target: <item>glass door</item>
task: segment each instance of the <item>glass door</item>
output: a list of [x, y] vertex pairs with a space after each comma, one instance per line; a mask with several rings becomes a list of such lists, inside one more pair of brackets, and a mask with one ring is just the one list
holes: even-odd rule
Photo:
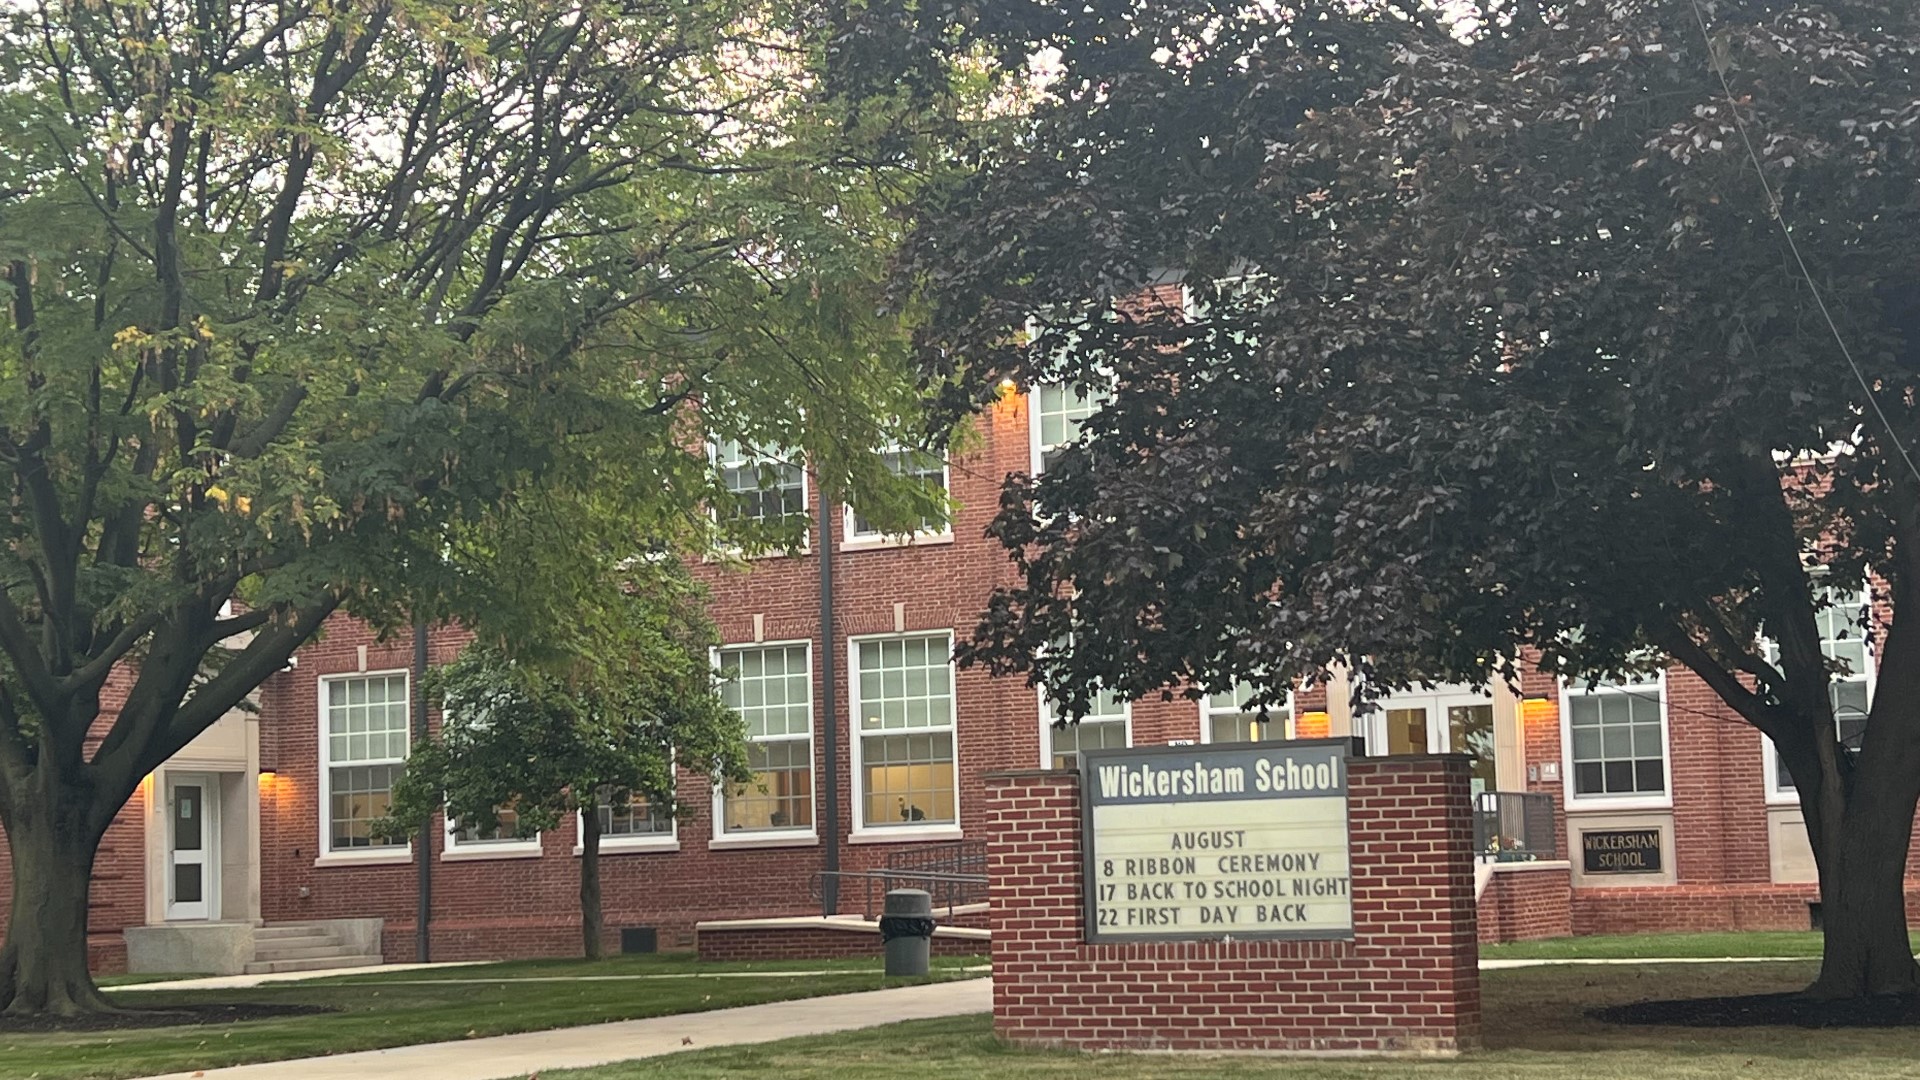
[[212, 804], [216, 788], [210, 777], [195, 775], [168, 776], [166, 784], [166, 799], [168, 823], [168, 861], [166, 919], [171, 920], [206, 920], [214, 917], [213, 878], [218, 859], [212, 856], [215, 848], [215, 819]]
[[1431, 690], [1414, 690], [1381, 700], [1375, 714], [1367, 744], [1372, 752], [1393, 755], [1433, 753], [1460, 753], [1473, 757], [1473, 792], [1495, 789], [1495, 753], [1492, 697], [1465, 687], [1448, 687]]

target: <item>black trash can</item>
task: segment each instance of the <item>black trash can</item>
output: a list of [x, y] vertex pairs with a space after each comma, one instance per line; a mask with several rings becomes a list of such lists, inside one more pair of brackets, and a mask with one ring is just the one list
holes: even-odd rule
[[926, 976], [930, 969], [930, 941], [935, 926], [930, 892], [918, 889], [896, 889], [886, 893], [883, 913], [879, 925], [885, 952], [885, 976]]

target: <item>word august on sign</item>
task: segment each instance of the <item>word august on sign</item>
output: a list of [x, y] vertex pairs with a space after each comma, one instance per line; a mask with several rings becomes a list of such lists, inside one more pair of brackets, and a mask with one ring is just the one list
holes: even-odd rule
[[1087, 872], [1086, 939], [1091, 941], [1236, 937], [1348, 938], [1352, 936], [1345, 757], [1350, 745], [1342, 739], [1219, 748], [1161, 748], [1088, 752], [1082, 756]]

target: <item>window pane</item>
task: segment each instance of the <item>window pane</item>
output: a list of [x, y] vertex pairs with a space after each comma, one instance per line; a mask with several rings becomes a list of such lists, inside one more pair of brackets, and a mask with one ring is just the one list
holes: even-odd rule
[[1126, 722], [1122, 721], [1098, 721], [1084, 720], [1077, 724], [1062, 726], [1049, 726], [1047, 731], [1051, 741], [1051, 761], [1054, 768], [1066, 768], [1072, 764], [1072, 755], [1077, 752], [1100, 749], [1124, 748], [1127, 744]]
[[392, 784], [399, 774], [399, 765], [376, 765], [330, 769], [330, 785], [329, 816], [331, 848], [336, 850], [382, 846], [397, 847], [405, 843], [387, 839], [375, 839], [371, 828], [373, 821], [385, 816], [390, 805]]
[[788, 741], [756, 743], [748, 747], [748, 762], [754, 778], [746, 783], [731, 786], [722, 793], [725, 831], [807, 829], [812, 827], [811, 740], [797, 739]]
[[630, 836], [671, 836], [673, 832], [673, 821], [670, 811], [664, 807], [654, 807], [646, 797], [635, 794], [618, 806], [613, 806], [603, 792], [597, 803], [596, 809], [603, 837]]
[[955, 821], [955, 778], [952, 737], [950, 732], [924, 736], [890, 735], [862, 737], [865, 826], [874, 827], [927, 823], [951, 823]]

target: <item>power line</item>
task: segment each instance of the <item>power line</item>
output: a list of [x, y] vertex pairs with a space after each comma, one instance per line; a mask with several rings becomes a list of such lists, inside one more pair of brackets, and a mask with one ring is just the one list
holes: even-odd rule
[[1802, 255], [1775, 191], [1767, 178], [1747, 128], [1741, 117], [1724, 65], [1716, 53], [1700, 0], [1689, 0], [1707, 50], [1709, 63], [1720, 83], [1729, 111], [1766, 198], [1772, 218], [1778, 225], [1797, 267], [1808, 287], [1817, 307], [1862, 390], [1869, 405], [1886, 430], [1888, 438], [1916, 480], [1920, 482], [1920, 470], [1879, 403], [1871, 385], [1844, 339]]

